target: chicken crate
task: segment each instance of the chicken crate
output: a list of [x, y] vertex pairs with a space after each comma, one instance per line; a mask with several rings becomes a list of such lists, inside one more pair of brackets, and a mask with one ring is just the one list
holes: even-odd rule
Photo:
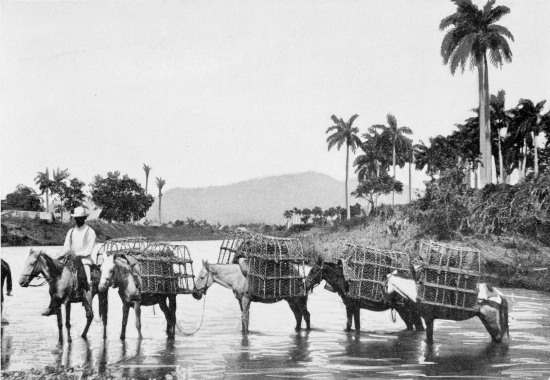
[[98, 251], [96, 255], [96, 264], [101, 265], [105, 257], [116, 253], [121, 254], [128, 254], [133, 255], [140, 254], [149, 244], [149, 239], [145, 237], [128, 237], [112, 239], [105, 241], [102, 245]]
[[142, 284], [142, 293], [179, 294], [189, 294], [193, 291], [195, 284], [191, 257], [188, 248], [184, 245], [176, 245], [159, 243], [149, 245], [143, 250], [138, 253], [133, 255], [138, 261], [140, 265], [140, 273]]
[[277, 300], [298, 297], [306, 295], [305, 278], [305, 258], [301, 241], [297, 239], [278, 238], [261, 235], [255, 235], [253, 239], [248, 242], [249, 247], [246, 254], [248, 261], [248, 289], [251, 295], [267, 300]]
[[349, 290], [346, 295], [350, 298], [379, 302], [384, 301], [384, 285], [388, 274], [392, 273], [396, 270], [410, 272], [410, 266], [409, 255], [401, 252], [345, 243], [340, 256], [343, 262], [344, 276], [349, 285]]
[[417, 289], [419, 302], [444, 308], [452, 319], [453, 312], [458, 317], [463, 312], [477, 312], [478, 284], [482, 278], [481, 267], [481, 256], [479, 250], [457, 247], [451, 247], [431, 241], [421, 241], [419, 254], [423, 262], [417, 274]]
[[246, 256], [246, 250], [247, 246], [246, 243], [250, 241], [254, 237], [251, 233], [244, 231], [232, 231], [227, 234], [220, 247], [220, 249], [217, 264], [227, 264], [234, 263], [236, 258], [240, 256]]

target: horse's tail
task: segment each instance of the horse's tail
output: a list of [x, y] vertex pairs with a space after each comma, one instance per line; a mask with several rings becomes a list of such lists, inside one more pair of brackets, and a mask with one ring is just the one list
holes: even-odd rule
[[98, 293], [99, 314], [102, 321], [106, 321], [107, 319], [108, 305], [108, 289], [106, 290]]
[[509, 332], [509, 327], [508, 308], [508, 304], [507, 300], [504, 295], [500, 294], [501, 302], [501, 306], [499, 310], [499, 315], [500, 325], [502, 337], [504, 337], [504, 333], [506, 333], [508, 337], [508, 339], [510, 339]]

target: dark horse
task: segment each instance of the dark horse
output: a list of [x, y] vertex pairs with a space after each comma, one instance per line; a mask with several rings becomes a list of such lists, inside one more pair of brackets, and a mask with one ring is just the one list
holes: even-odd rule
[[1, 260], [1, 306], [0, 313], [2, 313], [4, 300], [4, 296], [3, 287], [5, 282], [7, 281], [7, 291], [6, 295], [11, 295], [12, 289], [12, 282], [11, 271], [9, 266], [7, 262], [2, 259]]
[[[87, 301], [99, 293], [99, 312], [103, 321], [104, 329], [104, 337], [106, 333], [107, 317], [107, 294], [100, 293], [98, 289], [99, 277], [100, 271], [97, 265], [91, 265], [92, 289], [88, 289], [87, 282], [78, 280], [76, 273], [69, 266], [73, 266], [77, 268], [83, 265], [78, 257], [69, 257], [68, 261], [72, 260], [72, 265], [66, 265], [50, 257], [44, 252], [31, 250], [27, 259], [19, 281], [20, 287], [27, 287], [32, 279], [41, 274], [49, 284], [49, 291], [52, 305], [59, 306], [65, 303], [67, 338], [68, 342], [72, 342], [70, 331], [71, 326], [70, 321], [71, 303], [81, 303], [86, 311], [87, 322], [84, 330], [82, 334], [82, 338], [86, 338], [89, 327], [93, 319], [92, 305]], [[59, 343], [63, 342], [62, 322], [61, 307], [55, 307], [56, 311], [59, 335]], [[91, 292], [91, 296], [86, 295], [87, 292]], [[84, 271], [83, 266], [80, 271]]]
[[313, 266], [306, 279], [306, 284], [308, 291], [312, 290], [314, 286], [318, 285], [323, 279], [339, 294], [346, 308], [347, 318], [346, 331], [351, 331], [353, 316], [356, 331], [360, 331], [360, 309], [366, 309], [372, 311], [384, 311], [392, 308], [396, 310], [405, 323], [408, 330], [413, 330], [413, 326], [418, 331], [424, 331], [422, 321], [413, 304], [407, 301], [399, 303], [395, 302], [391, 303], [384, 300], [378, 302], [362, 299], [357, 299], [348, 297], [349, 284], [345, 279], [341, 260], [336, 264], [319, 260]]
[[151, 306], [157, 304], [165, 315], [167, 323], [166, 333], [171, 338], [175, 337], [176, 317], [176, 294], [142, 293], [142, 291], [139, 262], [133, 257], [129, 255], [116, 254], [105, 257], [101, 267], [101, 278], [99, 284], [99, 290], [106, 291], [110, 285], [115, 288], [119, 288], [118, 292], [123, 305], [123, 313], [122, 328], [120, 338], [124, 341], [130, 306], [134, 308], [136, 317], [136, 327], [140, 338], [142, 338], [141, 329], [141, 306]]
[[[248, 272], [248, 265], [245, 259], [241, 259], [238, 264], [210, 264], [206, 261], [203, 261], [203, 267], [196, 280], [193, 295], [194, 298], [199, 299], [205, 294], [208, 288], [215, 282], [233, 291], [241, 309], [242, 332], [246, 334], [248, 333], [250, 302], [272, 303], [280, 301], [280, 299], [272, 300], [267, 300], [256, 297], [250, 294], [248, 290], [248, 278], [246, 275]], [[296, 331], [301, 330], [302, 317], [304, 318], [308, 331], [310, 328], [310, 314], [307, 308], [307, 294], [306, 296], [293, 297], [285, 299], [288, 303], [296, 319]]]

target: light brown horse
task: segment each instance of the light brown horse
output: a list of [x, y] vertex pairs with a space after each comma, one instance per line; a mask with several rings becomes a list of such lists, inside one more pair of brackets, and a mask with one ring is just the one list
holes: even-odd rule
[[100, 291], [106, 291], [110, 285], [117, 289], [123, 305], [123, 311], [122, 328], [120, 336], [121, 341], [125, 339], [126, 329], [130, 307], [134, 307], [136, 319], [136, 327], [138, 331], [139, 338], [142, 339], [141, 326], [141, 306], [150, 306], [158, 304], [165, 316], [167, 323], [166, 333], [171, 338], [175, 337], [176, 317], [176, 294], [142, 293], [142, 291], [139, 262], [133, 257], [129, 255], [115, 254], [106, 256], [101, 266], [101, 277], [99, 283], [99, 287]]
[[[55, 306], [57, 318], [59, 335], [59, 343], [63, 342], [61, 305], [65, 303], [65, 324], [67, 331], [67, 338], [68, 342], [72, 341], [70, 332], [71, 326], [70, 322], [71, 306], [72, 303], [81, 303], [85, 309], [87, 321], [86, 325], [81, 337], [85, 339], [93, 317], [92, 303], [90, 302], [96, 294], [99, 294], [99, 312], [103, 321], [104, 329], [104, 337], [106, 333], [107, 317], [107, 294], [102, 294], [98, 291], [99, 273], [99, 267], [95, 265], [91, 265], [92, 289], [85, 289], [77, 284], [77, 276], [66, 266], [55, 260], [42, 251], [35, 251], [31, 250], [25, 264], [19, 280], [20, 287], [27, 287], [32, 279], [40, 275], [48, 282], [51, 300], [51, 304]], [[82, 265], [78, 258], [75, 258], [75, 265]]]
[[[245, 259], [241, 259], [238, 264], [211, 264], [203, 260], [203, 267], [195, 282], [195, 288], [193, 292], [193, 297], [199, 299], [206, 293], [208, 288], [215, 282], [233, 291], [241, 309], [242, 333], [248, 334], [249, 316], [250, 302], [272, 303], [280, 301], [280, 299], [272, 300], [267, 300], [252, 296], [248, 291], [248, 279], [246, 275], [248, 271], [248, 265]], [[305, 321], [308, 331], [310, 328], [310, 314], [307, 308], [307, 295], [305, 296], [293, 297], [285, 299], [288, 303], [296, 319], [296, 331], [301, 330], [302, 316]]]

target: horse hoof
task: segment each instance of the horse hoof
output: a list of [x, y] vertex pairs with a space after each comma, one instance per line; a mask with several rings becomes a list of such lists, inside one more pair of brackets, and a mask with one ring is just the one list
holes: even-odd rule
[[125, 336], [123, 335], [121, 335], [120, 338], [120, 340], [125, 340]]

